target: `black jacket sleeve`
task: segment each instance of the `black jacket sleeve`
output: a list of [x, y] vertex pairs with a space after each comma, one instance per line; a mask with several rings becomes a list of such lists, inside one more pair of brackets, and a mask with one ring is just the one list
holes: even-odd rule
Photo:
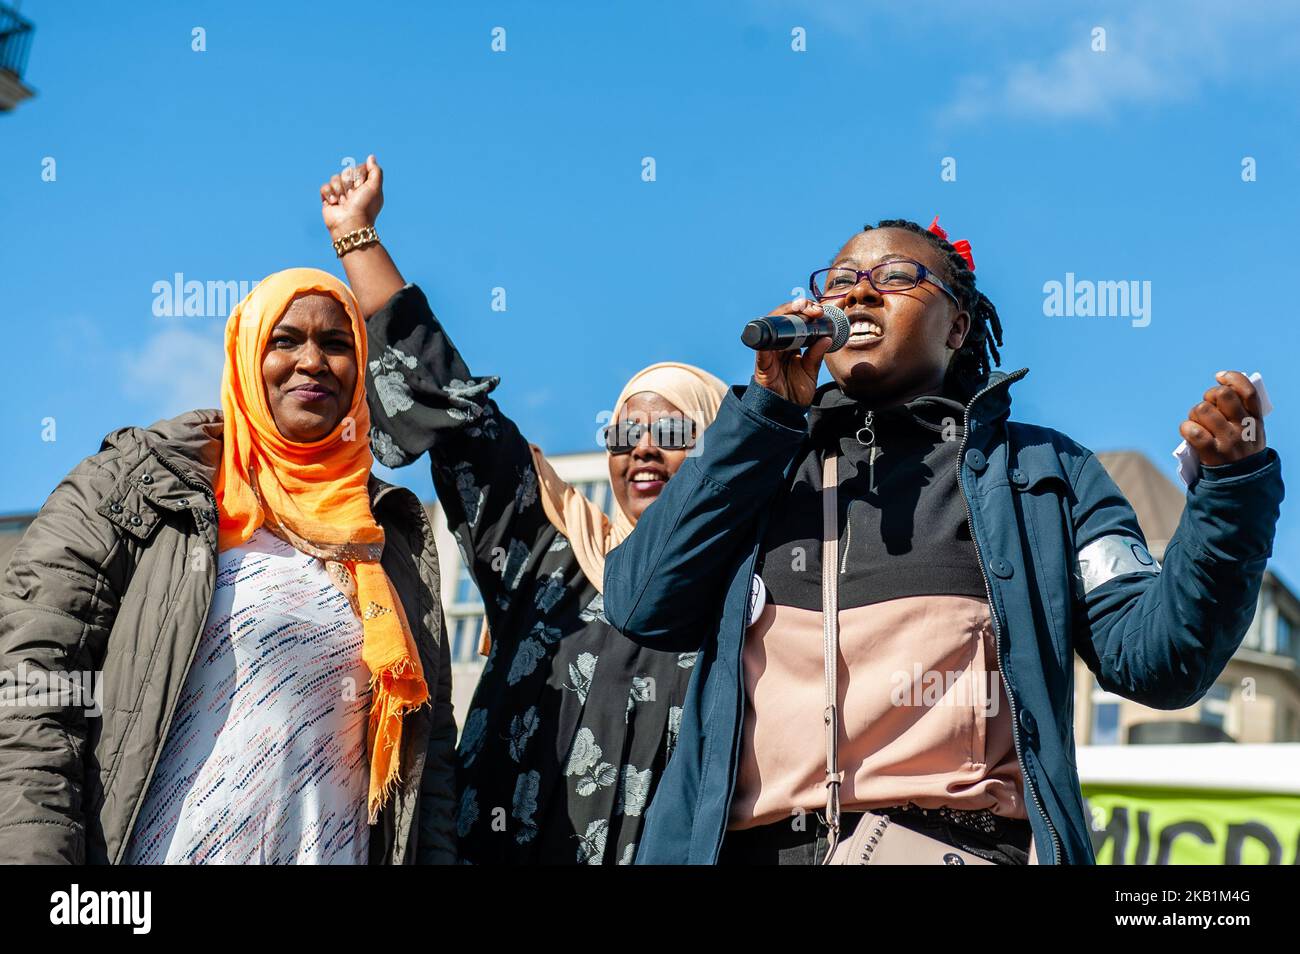
[[403, 467], [428, 452], [436, 494], [483, 600], [488, 622], [496, 640], [511, 640], [510, 627], [501, 625], [510, 612], [520, 584], [543, 556], [556, 535], [540, 503], [538, 481], [527, 441], [489, 396], [499, 383], [498, 376], [473, 376], [417, 286], [407, 285], [367, 322], [369, 353], [366, 386], [372, 420], [371, 443], [376, 459], [388, 467]]
[[[1271, 447], [1235, 463], [1201, 468], [1201, 477], [1191, 486], [1179, 524], [1165, 550], [1163, 566], [1123, 573], [1090, 588], [1076, 602], [1076, 649], [1104, 689], [1156, 709], [1179, 709], [1192, 705], [1206, 694], [1239, 646], [1253, 618], [1284, 495], [1280, 457]], [[1082, 544], [1107, 539], [1145, 542], [1132, 507], [1095, 456], [1089, 454], [1074, 481], [1075, 500], [1073, 515], [1076, 539]]]

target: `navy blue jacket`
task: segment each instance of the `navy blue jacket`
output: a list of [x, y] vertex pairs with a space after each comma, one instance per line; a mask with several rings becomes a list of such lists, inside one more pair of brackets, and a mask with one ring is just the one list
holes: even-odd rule
[[[957, 472], [987, 588], [1029, 816], [1040, 863], [1095, 863], [1075, 761], [1073, 656], [1077, 651], [1105, 689], [1159, 710], [1188, 707], [1206, 693], [1239, 645], [1252, 619], [1284, 492], [1278, 454], [1271, 448], [1220, 467], [1202, 467], [1161, 565], [1150, 556], [1133, 510], [1091, 450], [1050, 428], [1009, 421], [1009, 387], [1029, 370], [992, 373], [968, 404]], [[752, 381], [730, 389], [713, 424], [626, 541], [608, 554], [604, 580], [604, 613], [624, 635], [647, 646], [674, 651], [700, 650], [684, 708], [677, 745], [648, 811], [636, 863], [717, 863], [735, 783], [744, 707], [741, 655], [752, 579], [768, 513], [807, 446], [806, 411]]]

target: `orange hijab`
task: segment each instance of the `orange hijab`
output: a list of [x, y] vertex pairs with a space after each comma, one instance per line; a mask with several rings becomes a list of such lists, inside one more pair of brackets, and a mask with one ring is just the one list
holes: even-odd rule
[[[215, 490], [219, 508], [219, 549], [224, 550], [244, 543], [263, 525], [305, 553], [341, 564], [350, 578], [363, 625], [363, 659], [370, 672], [372, 696], [368, 736], [370, 774], [368, 809], [371, 824], [399, 778], [403, 714], [429, 700], [418, 654], [400, 599], [380, 564], [385, 535], [372, 516], [367, 485], [373, 461], [369, 443], [370, 421], [364, 386], [367, 351], [366, 328], [355, 299], [346, 284], [322, 270], [297, 268], [278, 272], [261, 281], [231, 313], [225, 329], [226, 358], [222, 377], [223, 453]], [[261, 363], [271, 332], [295, 297], [312, 292], [329, 294], [343, 305], [351, 321], [357, 360], [357, 382], [350, 409], [331, 434], [312, 443], [294, 443], [281, 436], [268, 409]]]

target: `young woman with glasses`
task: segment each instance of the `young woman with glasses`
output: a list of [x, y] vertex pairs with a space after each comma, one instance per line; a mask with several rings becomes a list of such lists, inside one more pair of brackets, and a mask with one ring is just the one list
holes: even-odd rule
[[[702, 453], [691, 459], [605, 566], [606, 614], [624, 634], [650, 647], [700, 647], [676, 749], [646, 823], [637, 863], [821, 863], [870, 811], [895, 824], [992, 863], [1025, 864], [1033, 853], [1041, 863], [1090, 863], [1094, 858], [1073, 752], [1073, 655], [1081, 655], [1104, 689], [1159, 709], [1185, 708], [1204, 695], [1235, 650], [1251, 621], [1283, 494], [1278, 454], [1265, 444], [1257, 392], [1240, 372], [1221, 372], [1179, 428], [1202, 465], [1162, 567], [1150, 553], [1131, 507], [1092, 453], [1059, 431], [1009, 420], [1011, 386], [1028, 372], [991, 372], [1002, 336], [997, 311], [975, 285], [970, 245], [905, 220], [887, 220], [854, 235], [809, 282], [815, 301], [797, 300], [772, 313], [819, 317], [824, 303], [839, 306], [851, 321], [851, 337], [838, 352], [823, 338], [803, 352], [759, 352], [752, 382], [727, 394]], [[823, 358], [833, 380], [816, 386]], [[943, 846], [930, 858], [963, 858]]]
[[625, 537], [678, 471], [715, 415], [726, 386], [699, 368], [668, 362], [651, 365], [634, 375], [619, 395], [604, 433], [614, 505], [612, 518], [557, 475], [538, 447], [529, 444], [490, 396], [500, 379], [472, 374], [418, 287], [406, 284], [372, 230], [382, 203], [382, 173], [373, 156], [352, 177], [335, 176], [321, 188], [323, 218], [333, 238], [345, 244], [364, 242], [341, 259], [366, 316], [372, 359], [367, 378], [374, 425], [370, 435], [377, 459], [389, 466], [404, 466], [428, 454], [437, 495], [483, 600], [490, 653], [461, 731], [458, 753], [458, 834], [461, 860], [472, 863], [629, 864], [636, 850], [646, 807], [671, 752], [695, 652], [644, 649], [619, 634], [604, 618], [601, 589], [605, 554]]

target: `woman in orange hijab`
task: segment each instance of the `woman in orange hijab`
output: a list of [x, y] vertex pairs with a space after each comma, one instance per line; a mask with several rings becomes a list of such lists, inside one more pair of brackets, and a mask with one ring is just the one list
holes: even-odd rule
[[[21, 575], [49, 578], [5, 597], [7, 611], [0, 646], [5, 662], [39, 663], [35, 601], [53, 603], [64, 615], [93, 623], [82, 662], [103, 674], [102, 729], [86, 751], [83, 764], [43, 766], [48, 773], [88, 779], [88, 791], [66, 799], [71, 823], [85, 800], [83, 834], [69, 838], [57, 819], [0, 818], [0, 823], [54, 820], [47, 832], [35, 825], [22, 858], [144, 863], [453, 863], [453, 726], [446, 648], [441, 639], [435, 546], [423, 509], [412, 493], [373, 478], [364, 377], [368, 340], [357, 303], [345, 284], [321, 270], [291, 269], [267, 277], [231, 313], [226, 329], [221, 411], [195, 411], [148, 428], [118, 431], [56, 490], [13, 557]], [[62, 579], [98, 566], [105, 578], [93, 588], [100, 603], [86, 605]], [[37, 757], [0, 746], [0, 803], [6, 804], [7, 759]], [[49, 793], [25, 792], [19, 802], [40, 805], [38, 815], [61, 803]], [[78, 714], [68, 707], [48, 713], [50, 728], [77, 724]], [[79, 656], [79, 627], [69, 627], [65, 659]], [[62, 742], [33, 749], [68, 750]]]
[[385, 536], [371, 512], [368, 485], [373, 460], [368, 443], [369, 415], [359, 368], [366, 364], [367, 342], [357, 304], [346, 285], [326, 273], [310, 269], [289, 269], [266, 278], [233, 313], [226, 327], [226, 365], [223, 373], [222, 406], [227, 425], [216, 489], [220, 524], [220, 551], [246, 544], [261, 526], [302, 553], [324, 560], [357, 612], [363, 629], [362, 653], [374, 695], [368, 725], [370, 768], [367, 800], [369, 821], [375, 821], [384, 795], [398, 780], [397, 750], [403, 713], [427, 700], [428, 694], [402, 604], [380, 563]]

